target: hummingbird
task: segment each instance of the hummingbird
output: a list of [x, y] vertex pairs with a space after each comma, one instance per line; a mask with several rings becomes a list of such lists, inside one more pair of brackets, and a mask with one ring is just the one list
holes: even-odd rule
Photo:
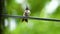
[[[26, 8], [23, 14], [23, 16], [27, 17], [30, 16], [31, 13], [27, 5]], [[23, 21], [28, 22], [28, 18], [23, 18], [22, 21], [23, 23]]]

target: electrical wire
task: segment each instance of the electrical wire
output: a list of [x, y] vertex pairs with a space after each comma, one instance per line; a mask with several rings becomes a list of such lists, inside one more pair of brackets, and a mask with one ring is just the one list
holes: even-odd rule
[[42, 18], [32, 17], [20, 16], [21, 15], [17, 16], [19, 15], [12, 16], [14, 15], [10, 15], [4, 14], [5, 15], [1, 15], [6, 18], [12, 17], [13, 18], [27, 18], [37, 20], [42, 20], [49, 21], [53, 21], [60, 22], [60, 20], [59, 19], [47, 18]]

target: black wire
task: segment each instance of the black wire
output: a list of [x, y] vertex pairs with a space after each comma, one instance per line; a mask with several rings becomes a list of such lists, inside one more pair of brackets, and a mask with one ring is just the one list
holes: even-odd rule
[[13, 16], [14, 15], [9, 15], [5, 14], [4, 17], [8, 18], [6, 17], [18, 18], [27, 18], [31, 19], [40, 20], [52, 21], [60, 22], [60, 20], [56, 19], [48, 18], [42, 18], [30, 17], [18, 16], [17, 15]]
[[60, 20], [56, 19], [46, 18], [40, 18], [28, 17], [31, 19], [42, 20], [49, 21], [53, 21], [60, 22]]

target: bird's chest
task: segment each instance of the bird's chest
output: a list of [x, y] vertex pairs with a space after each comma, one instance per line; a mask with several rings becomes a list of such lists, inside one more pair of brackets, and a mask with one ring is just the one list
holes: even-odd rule
[[27, 10], [24, 12], [24, 16], [29, 16], [30, 12], [31, 11]]
[[25, 12], [25, 16], [29, 16], [29, 13], [27, 12]]

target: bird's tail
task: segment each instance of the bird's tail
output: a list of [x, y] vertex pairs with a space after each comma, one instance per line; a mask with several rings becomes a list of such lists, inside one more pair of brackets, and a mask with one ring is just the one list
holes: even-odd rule
[[23, 23], [23, 21], [28, 22], [28, 19], [24, 19], [23, 17], [22, 21]]

